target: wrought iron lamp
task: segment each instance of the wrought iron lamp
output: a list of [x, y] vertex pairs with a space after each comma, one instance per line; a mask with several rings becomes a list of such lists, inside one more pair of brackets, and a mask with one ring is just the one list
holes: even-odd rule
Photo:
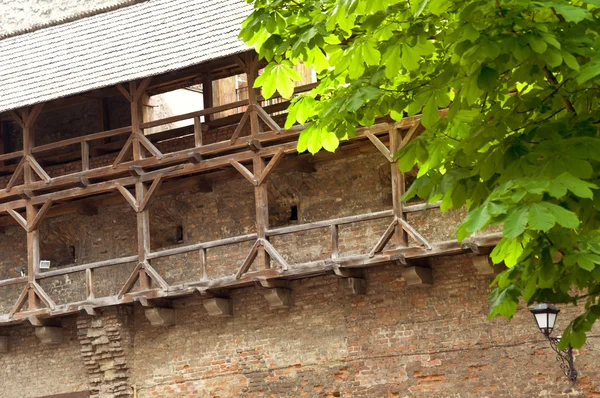
[[570, 343], [565, 350], [558, 350], [558, 345], [560, 341], [560, 336], [556, 337], [551, 336], [558, 314], [560, 310], [549, 304], [545, 303], [541, 303], [534, 306], [530, 311], [533, 315], [539, 329], [549, 341], [552, 349], [556, 352], [558, 361], [561, 368], [565, 374], [572, 382], [576, 382], [578, 374], [574, 366], [572, 347]]

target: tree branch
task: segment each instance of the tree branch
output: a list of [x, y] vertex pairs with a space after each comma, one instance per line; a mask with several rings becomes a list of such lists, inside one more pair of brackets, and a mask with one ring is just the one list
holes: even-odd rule
[[[549, 83], [555, 86], [559, 86], [559, 84], [556, 78], [552, 72], [545, 65], [544, 70], [544, 74]], [[562, 101], [565, 108], [566, 109], [570, 112], [574, 114], [576, 114], [576, 112], [570, 100], [563, 95], [561, 95]]]

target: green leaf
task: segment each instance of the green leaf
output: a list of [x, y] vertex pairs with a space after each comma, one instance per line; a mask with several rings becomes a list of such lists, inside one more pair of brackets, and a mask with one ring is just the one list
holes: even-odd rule
[[477, 84], [479, 88], [485, 91], [492, 91], [496, 85], [499, 77], [499, 73], [493, 68], [487, 66], [483, 66], [480, 71], [479, 75], [477, 79]]
[[547, 49], [547, 43], [540, 37], [531, 34], [526, 37], [530, 46], [533, 51], [539, 54], [544, 53]]
[[432, 95], [426, 103], [422, 113], [422, 117], [421, 122], [425, 128], [430, 128], [436, 123], [439, 118], [438, 112], [438, 108], [436, 98]]
[[583, 8], [562, 3], [555, 3], [554, 8], [557, 13], [563, 16], [566, 21], [578, 23], [591, 16], [590, 12]]
[[547, 231], [551, 229], [556, 223], [554, 216], [547, 208], [539, 204], [535, 203], [530, 206], [529, 210], [529, 214], [528, 221], [529, 227], [535, 230]]
[[504, 223], [503, 230], [503, 237], [511, 239], [515, 238], [521, 235], [525, 230], [527, 224], [529, 213], [529, 206], [525, 205], [516, 208], [509, 212], [507, 217]]
[[323, 135], [322, 140], [322, 144], [324, 149], [330, 152], [335, 152], [339, 145], [339, 140], [337, 137], [335, 133], [329, 132], [324, 132]]
[[580, 222], [576, 214], [571, 211], [564, 208], [555, 204], [547, 202], [541, 202], [540, 205], [544, 206], [549, 212], [553, 214], [557, 223], [563, 227], [573, 229], [578, 227]]
[[564, 61], [567, 66], [574, 70], [579, 71], [580, 67], [578, 62], [576, 58], [570, 53], [566, 51], [562, 51], [561, 53]]
[[419, 68], [420, 57], [414, 49], [407, 45], [402, 45], [402, 55], [401, 57], [403, 66], [410, 71], [411, 70], [415, 70]]

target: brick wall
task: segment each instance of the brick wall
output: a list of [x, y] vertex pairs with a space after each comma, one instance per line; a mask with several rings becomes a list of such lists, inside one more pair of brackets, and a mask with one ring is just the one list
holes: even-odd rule
[[[485, 299], [490, 278], [476, 275], [467, 256], [438, 258], [432, 262], [434, 286], [427, 288], [407, 287], [397, 266], [385, 266], [367, 271], [368, 290], [365, 296], [357, 297], [345, 295], [334, 276], [319, 277], [292, 282], [295, 305], [288, 309], [270, 310], [262, 296], [253, 287], [233, 291], [234, 317], [218, 318], [208, 316], [199, 299], [189, 298], [175, 301], [176, 325], [168, 327], [151, 327], [140, 306], [121, 310], [108, 308], [96, 317], [80, 316], [76, 325], [74, 317], [63, 319], [63, 326], [69, 338], [58, 346], [43, 346], [32, 336], [31, 327], [8, 327], [10, 352], [0, 355], [1, 397], [6, 398], [37, 397], [56, 393], [86, 389], [88, 380], [92, 392], [105, 388], [103, 397], [113, 397], [117, 390], [124, 396], [131, 396], [135, 389], [138, 398], [260, 397], [594, 397], [600, 394], [599, 334], [597, 328], [582, 349], [575, 351], [577, 368], [580, 373], [579, 383], [573, 388], [561, 372], [548, 344], [537, 330], [529, 312], [522, 307], [511, 323], [503, 319], [486, 321], [487, 307]], [[574, 310], [565, 308], [559, 318], [559, 328], [564, 326]], [[83, 372], [86, 368], [92, 371], [87, 377]]]

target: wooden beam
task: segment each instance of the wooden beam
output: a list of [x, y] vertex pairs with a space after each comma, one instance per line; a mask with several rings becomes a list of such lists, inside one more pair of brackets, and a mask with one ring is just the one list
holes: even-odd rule
[[256, 179], [254, 174], [247, 169], [247, 168], [237, 161], [232, 159], [229, 162], [235, 169], [239, 171], [242, 176], [246, 178], [249, 182], [256, 186], [259, 184], [257, 179]]
[[18, 164], [9, 181], [6, 186], [5, 190], [6, 192], [10, 192], [13, 186], [15, 186], [16, 182], [19, 177], [23, 175], [24, 171], [24, 167], [26, 162], [26, 158], [24, 155]]
[[51, 182], [51, 178], [39, 164], [35, 159], [33, 156], [29, 155], [27, 156], [26, 157], [26, 161], [29, 166], [40, 178], [40, 179], [46, 183], [50, 183]]
[[126, 200], [129, 203], [136, 213], [139, 212], [139, 205], [137, 199], [133, 196], [129, 190], [121, 185], [117, 185], [116, 187], [118, 190]]
[[284, 154], [284, 150], [280, 149], [273, 157], [266, 166], [263, 170], [258, 178], [258, 185], [260, 185], [264, 182], [278, 162], [283, 156]]
[[249, 119], [250, 115], [250, 107], [248, 107], [248, 108], [244, 113], [231, 138], [230, 139], [230, 145], [233, 145], [236, 141], [240, 135], [242, 131], [246, 125]]
[[249, 269], [252, 264], [256, 258], [258, 253], [258, 249], [260, 245], [260, 240], [257, 239], [253, 246], [252, 246], [250, 251], [236, 273], [235, 278], [240, 279]]
[[27, 231], [32, 231], [37, 230], [41, 222], [45, 217], [50, 209], [52, 205], [52, 200], [47, 200], [49, 201], [45, 202], [31, 223], [27, 227]]
[[30, 230], [29, 229], [27, 224], [27, 220], [20, 214], [18, 213], [14, 210], [9, 208], [10, 209], [6, 209], [7, 213], [26, 231]]
[[256, 104], [255, 105], [251, 105], [255, 111], [256, 111], [258, 116], [263, 120], [268, 127], [272, 130], [277, 133], [281, 133], [282, 129], [273, 119], [260, 105]]
[[[402, 198], [405, 194], [406, 186], [404, 173], [401, 172], [398, 165], [398, 161], [393, 161], [390, 165], [391, 171], [392, 193], [392, 202], [395, 218], [406, 220], [406, 215], [403, 208]], [[394, 236], [396, 246], [405, 247], [408, 245], [408, 235], [399, 222], [397, 222], [395, 226]], [[399, 129], [391, 129], [389, 133], [390, 137], [389, 144], [392, 158], [401, 147]]]
[[157, 176], [153, 181], [142, 202], [139, 206], [139, 211], [143, 211], [146, 210], [150, 202], [150, 201], [156, 193], [160, 187], [163, 181], [163, 177], [161, 176]]
[[367, 137], [384, 156], [389, 162], [393, 162], [393, 157], [388, 148], [382, 143], [380, 139], [376, 136], [369, 130], [368, 130], [364, 132]]
[[129, 91], [123, 86], [120, 83], [116, 85], [116, 87], [119, 91], [129, 102], [133, 102], [133, 98]]

